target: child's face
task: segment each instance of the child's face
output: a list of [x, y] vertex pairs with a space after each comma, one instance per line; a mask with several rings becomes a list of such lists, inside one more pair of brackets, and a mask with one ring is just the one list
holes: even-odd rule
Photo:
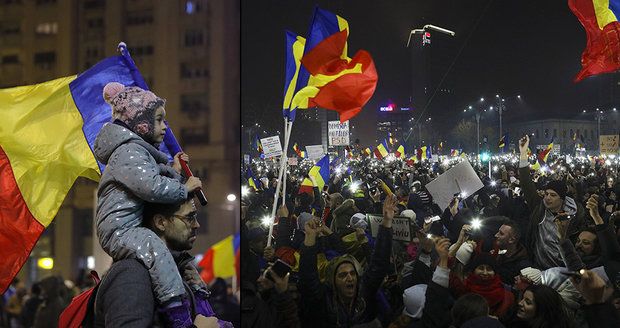
[[154, 140], [156, 143], [160, 143], [163, 141], [164, 137], [167, 127], [165, 123], [164, 122], [165, 114], [165, 110], [163, 106], [161, 106], [156, 109], [154, 127], [154, 131], [153, 136]]

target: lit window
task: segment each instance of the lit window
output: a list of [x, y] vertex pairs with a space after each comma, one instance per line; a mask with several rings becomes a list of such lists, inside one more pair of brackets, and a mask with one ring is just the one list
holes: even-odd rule
[[186, 1], [186, 5], [185, 9], [186, 13], [191, 15], [192, 14], [195, 12], [195, 8], [194, 3], [193, 1]]

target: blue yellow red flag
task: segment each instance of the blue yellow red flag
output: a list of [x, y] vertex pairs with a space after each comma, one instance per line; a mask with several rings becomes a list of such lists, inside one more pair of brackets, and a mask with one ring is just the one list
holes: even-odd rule
[[399, 146], [395, 152], [395, 157], [399, 158], [404, 157], [405, 153], [405, 151], [403, 145], [399, 145]]
[[[330, 167], [329, 155], [325, 155], [322, 159], [317, 162], [310, 170], [308, 173], [309, 176], [314, 177], [317, 184], [317, 186], [320, 191], [323, 190], [324, 185], [329, 181], [330, 173], [329, 165]], [[306, 193], [313, 194], [313, 184], [311, 180], [305, 177], [299, 189], [299, 193]]]
[[25, 262], [42, 232], [52, 222], [71, 187], [79, 176], [98, 181], [104, 166], [96, 161], [92, 151], [95, 138], [103, 125], [111, 120], [111, 109], [102, 96], [104, 86], [110, 82], [118, 82], [124, 85], [145, 87], [144, 81], [128, 55], [106, 58], [80, 75], [64, 77], [34, 85], [0, 89], [0, 120], [2, 124], [0, 131], [0, 224], [0, 276], [0, 294], [4, 291]]
[[302, 66], [301, 63], [301, 59], [303, 55], [305, 44], [305, 39], [290, 31], [285, 31], [286, 43], [286, 52], [285, 75], [284, 91], [283, 110], [283, 116], [290, 121], [295, 121], [296, 108], [292, 108], [290, 107], [295, 91], [300, 70]]
[[349, 58], [347, 54], [348, 23], [341, 17], [317, 7], [314, 13], [302, 60], [303, 67], [300, 71], [291, 107], [296, 108], [320, 107], [336, 111], [340, 114], [340, 121], [344, 122], [358, 114], [374, 92], [378, 78], [374, 63], [369, 53], [363, 50], [358, 51], [353, 58]]
[[386, 157], [389, 153], [387, 143], [385, 139], [384, 140], [384, 141], [377, 146], [374, 151], [376, 157], [381, 160], [382, 159]]
[[254, 189], [254, 191], [258, 191], [260, 185], [262, 184], [260, 182], [256, 180], [255, 176], [254, 176], [252, 171], [249, 167], [246, 172], [246, 177], [248, 181], [248, 185]]

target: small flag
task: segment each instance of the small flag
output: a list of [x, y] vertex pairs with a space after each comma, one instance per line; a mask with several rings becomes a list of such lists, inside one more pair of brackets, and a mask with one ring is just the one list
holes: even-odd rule
[[372, 156], [371, 155], [373, 151], [371, 147], [368, 147], [363, 150], [364, 155], [368, 156]]
[[303, 158], [302, 153], [302, 152], [299, 148], [297, 143], [296, 142], [293, 146], [293, 149], [296, 154], [300, 157]]
[[392, 137], [392, 133], [390, 132], [388, 132], [388, 138], [389, 144], [390, 146], [394, 146], [394, 138]]
[[239, 276], [238, 267], [239, 269], [239, 254], [240, 236], [238, 233], [233, 236], [233, 234], [215, 244], [206, 251], [202, 260], [198, 263], [198, 267], [202, 268], [201, 277], [207, 284], [213, 281], [216, 277], [227, 278], [235, 276]]
[[380, 160], [384, 158], [389, 154], [388, 149], [387, 143], [385, 140], [381, 143], [380, 143], [374, 151], [375, 156]]
[[405, 153], [405, 151], [403, 145], [400, 145], [395, 152], [395, 157], [398, 158], [404, 157]]
[[[325, 183], [329, 181], [330, 174], [329, 165], [329, 155], [325, 155], [322, 159], [317, 162], [309, 171], [308, 175], [315, 178], [319, 190], [323, 190]], [[313, 194], [313, 185], [311, 179], [305, 178], [302, 183], [299, 189], [299, 193], [306, 193]]]
[[508, 144], [508, 133], [505, 133], [500, 139], [500, 140], [498, 144], [498, 148], [503, 152], [505, 152], [506, 149]]
[[254, 191], [258, 191], [260, 185], [262, 184], [258, 181], [257, 181], [253, 174], [252, 170], [249, 167], [246, 172], [246, 177], [248, 180], [248, 185], [254, 189]]

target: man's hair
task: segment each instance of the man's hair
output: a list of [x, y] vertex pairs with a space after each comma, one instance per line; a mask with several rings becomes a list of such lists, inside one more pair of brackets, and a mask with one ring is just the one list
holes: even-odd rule
[[514, 221], [510, 220], [506, 220], [508, 221], [503, 222], [503, 225], [509, 226], [511, 229], [512, 233], [517, 241], [518, 242], [520, 241], [521, 235], [521, 229], [518, 224]]
[[146, 202], [144, 206], [143, 217], [143, 226], [150, 228], [153, 228], [153, 220], [156, 214], [160, 214], [167, 218], [171, 217], [175, 213], [179, 210], [182, 205], [193, 198], [194, 194], [189, 192], [187, 198], [183, 200], [176, 203], [169, 204], [159, 203], [152, 203]]
[[598, 235], [594, 227], [590, 227], [590, 226], [582, 229], [579, 233], [580, 234], [583, 232], [588, 232], [594, 235], [595, 237], [594, 243], [593, 246], [594, 246], [593, 250], [593, 254], [598, 255], [602, 254], [601, 253], [600, 243], [598, 237]]
[[452, 324], [457, 327], [461, 326], [465, 322], [472, 319], [483, 316], [487, 316], [489, 313], [489, 308], [488, 303], [485, 298], [477, 294], [469, 293], [464, 295], [457, 299], [453, 306], [451, 311], [452, 317]]

